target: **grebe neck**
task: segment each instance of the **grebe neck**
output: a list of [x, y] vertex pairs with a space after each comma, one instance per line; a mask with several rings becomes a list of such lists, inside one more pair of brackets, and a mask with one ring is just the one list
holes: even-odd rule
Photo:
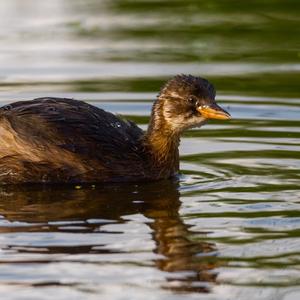
[[145, 145], [150, 152], [154, 160], [154, 164], [164, 169], [168, 169], [172, 172], [177, 172], [179, 167], [179, 151], [178, 149], [180, 141], [180, 137], [179, 133], [173, 131], [170, 127], [168, 123], [165, 119], [163, 112], [163, 101], [157, 99], [153, 106], [150, 120], [147, 132], [145, 133], [144, 140]]

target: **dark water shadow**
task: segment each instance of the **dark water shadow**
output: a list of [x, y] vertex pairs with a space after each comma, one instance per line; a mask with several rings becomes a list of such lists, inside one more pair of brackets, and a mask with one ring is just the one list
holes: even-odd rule
[[[76, 187], [56, 186], [38, 186], [2, 187], [0, 191], [0, 214], [8, 221], [32, 225], [22, 227], [17, 225], [10, 227], [1, 225], [0, 232], [41, 232], [45, 231], [54, 232], [61, 232], [60, 222], [65, 225], [84, 224], [83, 233], [97, 232], [101, 235], [101, 227], [108, 224], [112, 221], [124, 224], [124, 215], [140, 214], [146, 218], [145, 223], [152, 229], [152, 238], [156, 245], [154, 251], [159, 256], [153, 262], [158, 269], [166, 272], [166, 283], [162, 288], [185, 292], [209, 292], [209, 286], [216, 281], [217, 273], [213, 271], [217, 265], [217, 261], [214, 257], [216, 249], [214, 244], [201, 241], [194, 242], [192, 238], [193, 234], [191, 227], [184, 223], [179, 214], [179, 210], [181, 203], [179, 199], [178, 183], [169, 181], [139, 185], [117, 185]], [[95, 250], [95, 245], [81, 245], [79, 240], [78, 245], [70, 247], [65, 245], [47, 246], [47, 254], [62, 253], [71, 254], [80, 253], [85, 254], [89, 253], [103, 255], [107, 253], [119, 253], [114, 250], [102, 249]], [[30, 253], [39, 253], [38, 247], [15, 247], [11, 245], [14, 251]], [[45, 245], [42, 245], [40, 254], [45, 253]], [[91, 222], [91, 220], [101, 220], [101, 222]]]

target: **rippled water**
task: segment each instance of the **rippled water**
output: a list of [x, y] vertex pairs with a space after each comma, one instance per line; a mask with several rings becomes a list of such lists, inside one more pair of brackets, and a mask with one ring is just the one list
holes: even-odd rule
[[126, 116], [146, 128], [152, 102], [162, 83], [176, 73], [190, 73], [207, 77], [215, 84], [218, 92], [217, 101], [233, 115], [233, 120], [226, 122], [211, 122], [203, 128], [186, 132], [181, 143], [181, 176], [178, 182], [165, 181], [139, 185], [1, 187], [0, 192], [0, 290], [2, 299], [78, 299], [275, 299], [294, 300], [300, 297], [300, 211], [300, 154], [300, 100], [299, 96], [300, 52], [299, 0], [275, 1], [216, 1], [140, 1], [53, 0], [49, 1], [27, 0], [2, 0], [0, 5], [0, 103], [48, 95], [73, 97], [86, 100], [98, 106]]

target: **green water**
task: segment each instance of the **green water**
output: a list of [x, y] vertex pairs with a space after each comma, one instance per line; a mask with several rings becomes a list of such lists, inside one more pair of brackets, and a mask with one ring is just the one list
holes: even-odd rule
[[175, 74], [188, 73], [208, 78], [217, 88], [217, 100], [234, 118], [229, 121], [211, 122], [202, 128], [185, 132], [180, 145], [182, 175], [177, 183], [166, 181], [140, 185], [116, 185], [77, 187], [54, 187], [0, 188], [0, 292], [3, 299], [62, 299], [248, 299], [275, 299], [294, 300], [300, 297], [300, 188], [300, 90], [299, 86], [300, 70], [300, 2], [295, 0], [235, 1], [140, 1], [55, 0], [51, 1], [25, 0], [2, 0], [0, 4], [0, 101], [4, 104], [12, 101], [43, 96], [71, 97], [86, 100], [95, 105], [126, 116], [146, 128], [152, 103], [163, 83]]

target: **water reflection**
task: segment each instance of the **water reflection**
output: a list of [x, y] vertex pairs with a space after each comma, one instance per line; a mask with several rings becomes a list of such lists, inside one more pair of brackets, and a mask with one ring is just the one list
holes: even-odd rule
[[[215, 282], [217, 274], [213, 271], [217, 264], [214, 258], [216, 249], [213, 243], [192, 241], [193, 232], [189, 226], [184, 223], [179, 214], [180, 204], [178, 186], [178, 182], [164, 181], [164, 182], [134, 185], [87, 186], [74, 188], [63, 186], [26, 186], [1, 188], [0, 199], [0, 214], [6, 219], [1, 221], [0, 233], [17, 232], [28, 232], [35, 233], [35, 243], [28, 240], [24, 243], [12, 240], [1, 248], [4, 250], [8, 250], [20, 253], [48, 254], [48, 262], [53, 262], [50, 254], [101, 254], [116, 253], [120, 255], [129, 251], [111, 247], [109, 239], [106, 240], [105, 233], [114, 232], [113, 227], [108, 232], [105, 226], [111, 224], [126, 224], [126, 216], [135, 215], [140, 219], [144, 219], [144, 223], [151, 228], [151, 235], [155, 245], [153, 251], [156, 255], [154, 259], [155, 266], [160, 270], [166, 272], [166, 282], [161, 285], [165, 288], [180, 291], [209, 292], [209, 283]], [[41, 238], [40, 244], [38, 238], [41, 232], [61, 232], [76, 233], [73, 237], [75, 246], [66, 243], [62, 240], [54, 245]], [[76, 239], [76, 235], [82, 233], [86, 235], [93, 233], [102, 235], [101, 244], [91, 242], [82, 244]], [[28, 260], [22, 262], [28, 264], [35, 262]]]

